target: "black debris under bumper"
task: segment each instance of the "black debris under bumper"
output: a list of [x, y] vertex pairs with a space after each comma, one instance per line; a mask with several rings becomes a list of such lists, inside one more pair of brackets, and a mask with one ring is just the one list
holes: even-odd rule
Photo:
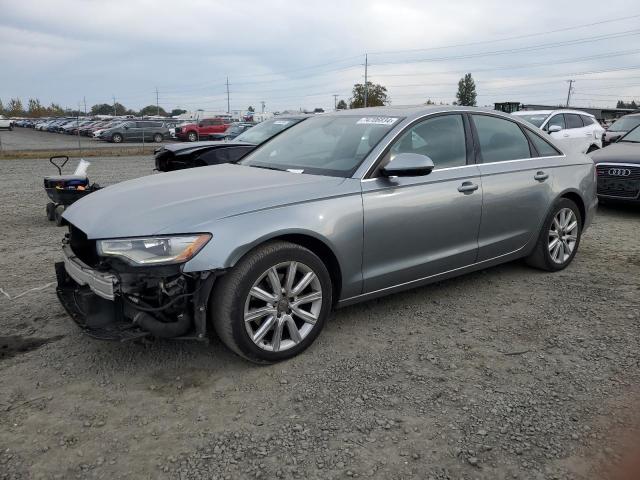
[[55, 266], [57, 281], [57, 286], [56, 290], [59, 301], [73, 321], [89, 336], [102, 340], [118, 341], [122, 342], [140, 339], [151, 335], [151, 333], [142, 329], [126, 319], [125, 310], [122, 300], [116, 297], [112, 302], [100, 297], [91, 291], [90, 287], [78, 285], [66, 272], [64, 262], [57, 262]]

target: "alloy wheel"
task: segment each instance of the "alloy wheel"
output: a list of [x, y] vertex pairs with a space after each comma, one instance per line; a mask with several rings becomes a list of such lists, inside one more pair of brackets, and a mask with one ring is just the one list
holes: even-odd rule
[[278, 352], [290, 349], [299, 344], [314, 328], [322, 310], [322, 287], [318, 277], [311, 268], [300, 262], [290, 261], [275, 265], [260, 275], [253, 284], [246, 299], [244, 309], [244, 319], [246, 331], [253, 342], [261, 349], [274, 352]]
[[563, 264], [570, 258], [575, 248], [578, 237], [578, 229], [579, 227], [577, 218], [573, 211], [569, 208], [562, 208], [556, 214], [553, 219], [548, 235], [548, 249], [552, 260], [558, 264]]

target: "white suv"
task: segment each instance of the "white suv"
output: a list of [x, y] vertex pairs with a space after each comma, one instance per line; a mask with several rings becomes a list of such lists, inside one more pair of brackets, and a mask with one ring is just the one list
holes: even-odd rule
[[589, 153], [602, 147], [602, 141], [604, 130], [597, 121], [594, 116], [585, 112], [576, 110], [563, 109], [561, 110], [544, 110], [518, 111], [513, 114], [531, 123], [549, 134], [559, 146], [570, 152], [576, 152]]

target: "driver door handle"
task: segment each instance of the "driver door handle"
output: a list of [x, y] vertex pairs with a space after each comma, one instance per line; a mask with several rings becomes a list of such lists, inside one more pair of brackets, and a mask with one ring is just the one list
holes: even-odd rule
[[478, 189], [478, 185], [471, 182], [464, 182], [463, 184], [458, 187], [458, 191], [462, 193], [470, 193]]
[[542, 182], [548, 179], [549, 175], [543, 171], [539, 171], [535, 174], [534, 179], [536, 180]]

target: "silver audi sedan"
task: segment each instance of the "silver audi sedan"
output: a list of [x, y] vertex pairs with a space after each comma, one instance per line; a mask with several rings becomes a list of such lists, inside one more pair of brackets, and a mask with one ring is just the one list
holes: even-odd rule
[[584, 155], [563, 153], [546, 134], [510, 115], [473, 108], [437, 107], [402, 108], [386, 107], [345, 111], [313, 117], [275, 137], [238, 162], [148, 176], [104, 188], [73, 204], [62, 216], [70, 229], [62, 244], [63, 261], [56, 264], [59, 300], [76, 323], [92, 337], [122, 341], [151, 337], [206, 340], [215, 332], [231, 350], [253, 362], [274, 362], [294, 356], [309, 346], [320, 333], [332, 309], [522, 258], [531, 266], [552, 272], [565, 268], [573, 259], [597, 205], [594, 161]]

